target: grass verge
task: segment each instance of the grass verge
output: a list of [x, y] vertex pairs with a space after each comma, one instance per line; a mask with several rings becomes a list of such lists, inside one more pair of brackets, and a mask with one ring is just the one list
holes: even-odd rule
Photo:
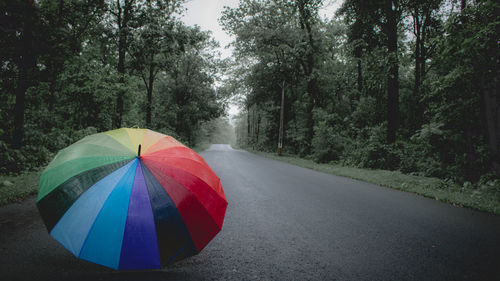
[[249, 152], [268, 158], [292, 164], [298, 166], [311, 169], [322, 172], [350, 178], [367, 182], [387, 187], [417, 194], [462, 207], [467, 207], [500, 215], [500, 186], [493, 185], [471, 186], [461, 186], [451, 182], [436, 178], [417, 176], [404, 174], [398, 171], [378, 170], [365, 169], [338, 165], [326, 164], [319, 164], [311, 160], [296, 157], [288, 155], [280, 156], [276, 154], [250, 150]]
[[0, 175], [0, 206], [15, 202], [19, 202], [28, 196], [36, 193], [38, 187], [39, 179], [40, 175], [44, 168], [39, 169], [34, 171], [27, 171], [15, 176], [4, 175]]

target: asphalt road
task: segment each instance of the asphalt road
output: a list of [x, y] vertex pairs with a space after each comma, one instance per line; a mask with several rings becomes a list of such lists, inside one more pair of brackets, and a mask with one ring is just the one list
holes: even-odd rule
[[500, 217], [450, 205], [415, 195], [353, 180], [322, 173], [263, 158], [243, 151], [233, 150], [227, 145], [215, 145], [201, 154], [221, 179], [229, 203], [223, 228], [217, 237], [198, 255], [160, 270], [133, 272], [118, 272], [87, 262], [76, 259], [49, 236], [39, 216], [32, 197], [25, 201], [0, 208], [0, 280], [500, 280]]

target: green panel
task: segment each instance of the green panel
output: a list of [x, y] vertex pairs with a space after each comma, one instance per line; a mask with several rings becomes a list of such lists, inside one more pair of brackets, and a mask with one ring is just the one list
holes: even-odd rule
[[116, 162], [134, 158], [135, 154], [131, 156], [102, 156], [84, 157], [70, 160], [65, 162], [65, 163], [49, 169], [47, 169], [41, 174], [37, 200], [38, 201], [44, 197], [58, 186], [70, 178], [76, 175], [91, 169]]
[[134, 154], [130, 153], [126, 153], [108, 148], [96, 145], [90, 144], [83, 144], [76, 146], [69, 150], [60, 151], [56, 156], [52, 162], [47, 166], [46, 171], [56, 168], [66, 163], [80, 158], [97, 157], [106, 157], [104, 156], [113, 157], [122, 157], [131, 158], [135, 156]]
[[66, 148], [60, 151], [45, 170], [48, 170], [58, 166], [68, 161], [82, 157], [101, 156], [125, 156], [132, 157], [136, 155], [113, 138], [104, 134], [98, 134], [89, 136]]

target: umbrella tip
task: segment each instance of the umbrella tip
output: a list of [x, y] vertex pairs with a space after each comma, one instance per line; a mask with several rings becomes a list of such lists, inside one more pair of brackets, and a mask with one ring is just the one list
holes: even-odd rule
[[137, 157], [140, 158], [141, 154], [141, 144], [138, 145], [138, 150]]

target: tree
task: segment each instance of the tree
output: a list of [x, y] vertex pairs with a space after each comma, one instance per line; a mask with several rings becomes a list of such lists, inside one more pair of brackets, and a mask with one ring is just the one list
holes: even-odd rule
[[[318, 95], [316, 64], [319, 43], [316, 33], [319, 27], [318, 10], [321, 5], [321, 1], [296, 1], [292, 3], [285, 1], [242, 1], [238, 7], [234, 9], [227, 8], [224, 12], [221, 20], [226, 30], [236, 35], [235, 48], [239, 60], [245, 60], [251, 63], [241, 66], [249, 69], [246, 83], [249, 90], [246, 103], [247, 113], [252, 108], [258, 107], [269, 101], [273, 106], [271, 116], [275, 116], [271, 122], [273, 129], [273, 136], [269, 135], [267, 139], [276, 140], [278, 136], [279, 107], [275, 107], [281, 103], [281, 85], [284, 80], [292, 89], [292, 85], [304, 84], [305, 88], [301, 90], [308, 99], [304, 101], [307, 105], [304, 125], [307, 129], [302, 137], [303, 153], [309, 153], [314, 130], [314, 123], [313, 112]], [[255, 109], [256, 115], [255, 121], [257, 126], [249, 126], [252, 132], [260, 133], [259, 126], [261, 118], [259, 114], [260, 110]], [[263, 73], [266, 78], [259, 81], [256, 77], [264, 77]], [[263, 110], [269, 112], [269, 107]], [[258, 137], [258, 133], [254, 138]]]
[[422, 97], [421, 88], [429, 69], [426, 64], [427, 61], [432, 55], [438, 40], [431, 40], [435, 35], [436, 31], [440, 26], [440, 22], [437, 18], [437, 13], [442, 4], [443, 0], [428, 0], [424, 1], [409, 1], [405, 4], [405, 8], [408, 12], [411, 18], [411, 31], [415, 37], [414, 48], [414, 76], [413, 99], [413, 106], [410, 107], [409, 118], [412, 122], [410, 128], [413, 133], [422, 126], [423, 112], [424, 108], [421, 102]]
[[[114, 3], [110, 3], [111, 8], [110, 12], [115, 18], [115, 23], [118, 29], [116, 32], [118, 39], [117, 46], [118, 44], [118, 57], [117, 70], [120, 75], [119, 78], [119, 83], [125, 86], [125, 78], [126, 68], [125, 70], [126, 48], [127, 48], [130, 30], [132, 28], [131, 23], [137, 15], [139, 7], [136, 4], [135, 0], [124, 0], [123, 3], [119, 0]], [[124, 108], [124, 99], [125, 91], [120, 87], [116, 96], [116, 108], [113, 120], [113, 127], [117, 128], [121, 127]]]
[[355, 19], [368, 20], [371, 24], [371, 29], [378, 28], [382, 34], [387, 52], [387, 66], [388, 68], [386, 81], [387, 89], [387, 127], [386, 140], [390, 144], [396, 141], [396, 133], [398, 129], [400, 121], [399, 114], [399, 72], [398, 49], [398, 25], [401, 21], [402, 9], [400, 1], [387, 0], [371, 1], [370, 2], [354, 0], [348, 0], [343, 3], [341, 13], [347, 16]]
[[[434, 84], [433, 90], [424, 97], [430, 104], [428, 113], [432, 113], [432, 122], [441, 122], [448, 131], [444, 137], [447, 141], [446, 147], [441, 148], [441, 159], [445, 165], [456, 164], [459, 168], [467, 181], [476, 181], [485, 171], [486, 166], [500, 174], [499, 140], [500, 136], [500, 101], [498, 93], [500, 54], [496, 35], [500, 25], [498, 19], [499, 4], [488, 1], [480, 2], [466, 6], [464, 1], [460, 12], [452, 14], [445, 24], [445, 35], [434, 58], [438, 77]], [[458, 155], [464, 155], [463, 160], [459, 162], [454, 159]], [[489, 152], [488, 156], [483, 155], [485, 146]]]
[[314, 122], [313, 113], [318, 93], [317, 82], [315, 71], [315, 64], [317, 49], [313, 33], [313, 26], [317, 20], [319, 7], [322, 5], [322, 1], [314, 0], [295, 0], [295, 6], [298, 10], [299, 14], [299, 20], [301, 29], [305, 32], [303, 39], [304, 42], [307, 42], [308, 46], [306, 53], [307, 60], [303, 65], [307, 81], [307, 93], [309, 97], [309, 101], [307, 109], [307, 129], [306, 140], [308, 147], [306, 152], [310, 152], [312, 141], [314, 134]]
[[214, 48], [218, 45], [210, 36], [208, 32], [203, 32], [197, 27], [188, 27], [179, 22], [175, 26], [173, 34], [181, 52], [172, 53], [169, 62], [172, 66], [159, 73], [162, 77], [158, 84], [158, 95], [152, 97], [157, 105], [153, 110], [152, 126], [159, 129], [177, 136], [189, 144], [194, 144], [196, 140], [196, 131], [202, 121], [207, 121], [220, 116], [224, 109], [218, 91], [214, 86], [218, 73], [223, 73], [224, 63], [219, 60]]
[[179, 9], [182, 1], [176, 1], [165, 0], [161, 1], [150, 1], [146, 2], [141, 13], [142, 26], [136, 29], [132, 34], [134, 39], [130, 44], [130, 52], [133, 58], [132, 64], [134, 69], [139, 72], [146, 88], [146, 126], [151, 126], [152, 110], [152, 100], [154, 84], [158, 74], [161, 70], [168, 66], [169, 58], [176, 49], [173, 31], [174, 24], [173, 20], [173, 16]]
[[22, 29], [21, 33], [20, 52], [18, 55], [17, 61], [19, 72], [19, 76], [17, 80], [16, 93], [16, 100], [14, 110], [14, 127], [11, 146], [15, 149], [21, 149], [24, 131], [25, 107], [25, 96], [27, 88], [31, 85], [36, 63], [36, 58], [33, 46], [33, 33], [35, 18], [35, 3], [30, 0], [25, 0], [23, 7], [24, 12]]

